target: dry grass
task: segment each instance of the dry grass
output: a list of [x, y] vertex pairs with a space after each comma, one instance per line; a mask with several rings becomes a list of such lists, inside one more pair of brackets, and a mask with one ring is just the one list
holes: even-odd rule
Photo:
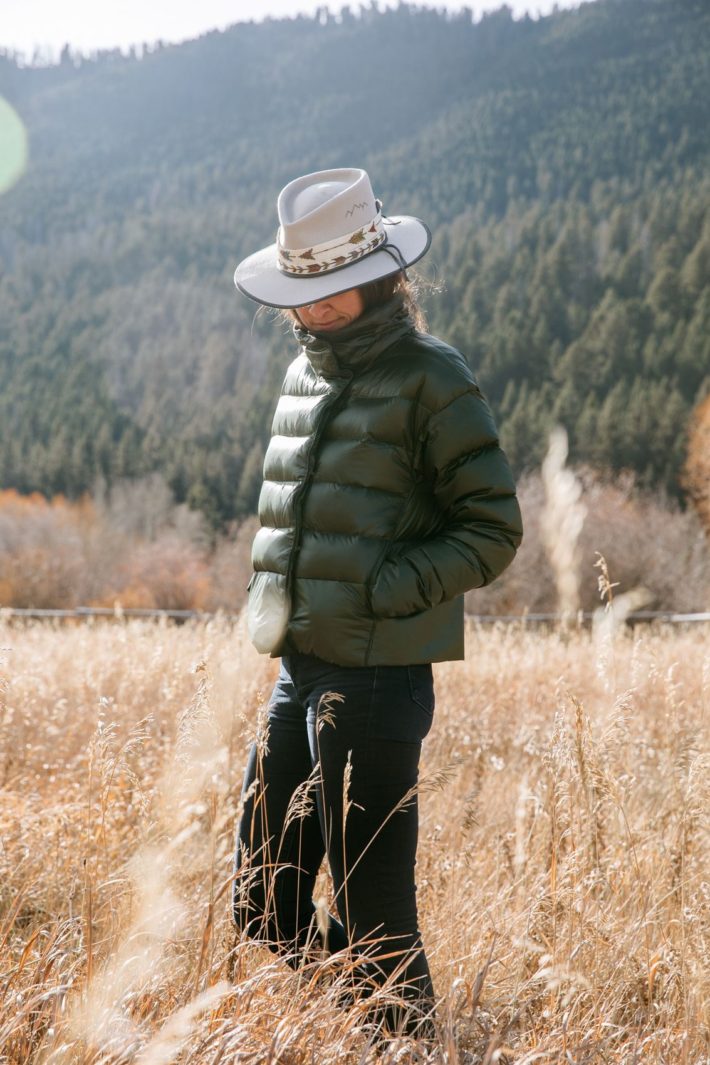
[[64, 628], [0, 626], [0, 832], [0, 1063], [272, 1063], [445, 1062], [694, 1063], [709, 1062], [710, 918], [707, 719], [710, 685], [707, 628], [615, 631], [542, 633], [518, 627], [472, 630], [466, 662], [438, 666], [436, 724], [424, 748], [419, 879], [422, 926], [439, 997], [440, 1046], [433, 1050], [405, 1042], [374, 1049], [357, 1007], [339, 1011], [325, 961], [298, 974], [253, 943], [234, 941], [228, 901], [233, 831], [245, 754], [275, 665], [250, 651], [240, 627], [219, 622], [178, 628], [139, 623]]

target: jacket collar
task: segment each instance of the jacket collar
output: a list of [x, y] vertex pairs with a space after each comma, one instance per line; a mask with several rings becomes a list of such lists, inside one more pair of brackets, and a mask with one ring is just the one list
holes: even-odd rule
[[334, 333], [311, 333], [297, 323], [293, 331], [302, 351], [308, 358], [316, 372], [323, 377], [349, 376], [364, 370], [385, 350], [401, 338], [414, 330], [414, 324], [405, 306], [403, 296], [398, 292], [385, 304], [365, 310], [355, 321]]

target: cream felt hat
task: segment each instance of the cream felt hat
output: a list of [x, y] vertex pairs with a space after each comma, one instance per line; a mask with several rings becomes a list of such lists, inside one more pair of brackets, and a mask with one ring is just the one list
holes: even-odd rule
[[381, 202], [375, 199], [368, 175], [363, 169], [345, 168], [316, 172], [296, 179], [283, 188], [277, 202], [279, 225], [276, 242], [244, 259], [237, 267], [234, 276], [235, 286], [248, 297], [260, 303], [281, 308], [292, 308], [314, 303], [352, 288], [358, 287], [405, 269], [423, 256], [429, 248], [431, 235], [426, 225], [413, 216], [383, 216]]

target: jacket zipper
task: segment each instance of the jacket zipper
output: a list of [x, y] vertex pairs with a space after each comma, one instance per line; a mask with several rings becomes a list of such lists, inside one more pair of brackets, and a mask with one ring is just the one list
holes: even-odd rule
[[307, 494], [312, 484], [319, 456], [320, 443], [328, 425], [345, 404], [353, 381], [353, 376], [350, 372], [342, 389], [324, 407], [313, 431], [306, 469], [303, 480], [294, 491], [293, 499], [294, 519], [294, 539], [289, 556], [286, 572], [286, 589], [289, 600], [289, 611], [293, 605], [293, 592], [295, 580], [297, 558], [301, 546], [303, 533], [303, 512]]

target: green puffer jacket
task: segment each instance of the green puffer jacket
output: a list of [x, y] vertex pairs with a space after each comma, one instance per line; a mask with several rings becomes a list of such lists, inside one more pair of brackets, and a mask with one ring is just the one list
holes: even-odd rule
[[384, 306], [365, 311], [355, 322], [329, 337], [294, 329], [302, 350], [287, 371], [264, 464], [264, 481], [259, 503], [261, 526], [253, 544], [254, 575], [250, 583], [249, 628], [257, 649], [276, 655], [301, 652], [344, 666], [412, 664], [463, 658], [463, 592], [490, 583], [512, 561], [523, 532], [512, 474], [499, 444], [494, 420], [461, 353], [435, 338], [416, 331], [399, 295]]

